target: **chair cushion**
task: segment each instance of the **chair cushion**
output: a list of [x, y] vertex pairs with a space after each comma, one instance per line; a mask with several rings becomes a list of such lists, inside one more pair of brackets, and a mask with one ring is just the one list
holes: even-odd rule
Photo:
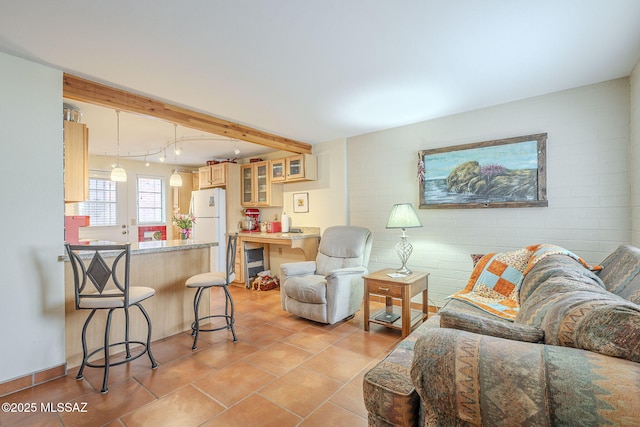
[[365, 228], [352, 226], [334, 226], [326, 229], [321, 239], [316, 260], [316, 274], [327, 275], [333, 270], [346, 267], [367, 266], [371, 247], [371, 234], [369, 230]]
[[522, 306], [517, 320], [530, 325], [536, 326], [544, 330], [544, 343], [553, 345], [577, 348], [592, 351], [609, 356], [622, 358], [640, 363], [640, 306], [604, 290], [595, 282], [591, 284], [585, 281], [578, 281], [563, 277], [552, 277], [539, 285]]
[[[118, 290], [108, 290], [103, 292], [103, 297], [101, 298], [95, 298], [81, 297], [79, 304], [79, 308], [84, 309], [99, 309], [122, 308], [124, 307], [124, 297], [120, 295], [123, 293]], [[152, 288], [139, 286], [129, 287], [129, 305], [134, 304], [142, 301], [154, 295], [156, 291]], [[108, 295], [111, 294], [118, 294], [118, 296], [110, 297], [104, 297], [104, 295]], [[97, 291], [90, 295], [100, 295]]]
[[[190, 288], [204, 287], [219, 286], [223, 286], [227, 285], [226, 276], [226, 272], [211, 272], [207, 273], [204, 273], [192, 276], [186, 281], [185, 285]], [[231, 282], [235, 279], [235, 275], [231, 274], [229, 281]]]
[[603, 269], [599, 274], [600, 279], [602, 280], [607, 290], [621, 297], [640, 305], [640, 248], [635, 247], [628, 245], [621, 245], [610, 255], [602, 262]]
[[324, 276], [318, 275], [307, 275], [309, 276], [295, 277], [289, 277], [283, 286], [283, 290], [288, 297], [300, 302], [316, 304], [326, 304], [326, 281]]

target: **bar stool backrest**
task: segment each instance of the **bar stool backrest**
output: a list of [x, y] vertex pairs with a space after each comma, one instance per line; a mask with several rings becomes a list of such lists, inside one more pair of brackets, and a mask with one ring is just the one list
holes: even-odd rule
[[[84, 299], [102, 299], [118, 297], [124, 298], [124, 305], [129, 307], [129, 281], [130, 259], [130, 243], [122, 244], [98, 245], [73, 245], [65, 244], [72, 268], [74, 276], [75, 303], [76, 309], [80, 309], [80, 302]], [[82, 259], [91, 259], [87, 266]], [[119, 268], [119, 263], [124, 259], [124, 265]], [[113, 258], [113, 262], [107, 262], [105, 258], [109, 259]], [[94, 286], [88, 286], [90, 282]]]

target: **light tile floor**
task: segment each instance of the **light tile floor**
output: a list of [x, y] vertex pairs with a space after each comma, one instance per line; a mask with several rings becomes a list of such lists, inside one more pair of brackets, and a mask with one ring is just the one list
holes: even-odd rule
[[[143, 357], [131, 363], [111, 368], [109, 382], [109, 393], [101, 395], [102, 369], [85, 368], [85, 380], [75, 380], [76, 368], [70, 370], [67, 376], [36, 387], [0, 398], [0, 402], [35, 403], [38, 410], [34, 413], [0, 413], [0, 426], [278, 426], [367, 426], [367, 415], [362, 396], [363, 374], [388, 353], [400, 340], [400, 331], [372, 325], [371, 332], [365, 332], [361, 309], [353, 319], [333, 325], [323, 325], [290, 315], [281, 309], [279, 290], [262, 292], [231, 287], [236, 309], [236, 330], [239, 341], [234, 343], [229, 331], [201, 333], [197, 351], [191, 351], [192, 337], [186, 332], [152, 343], [152, 351], [159, 364], [157, 369], [151, 370], [148, 358]], [[42, 402], [59, 403], [86, 404], [86, 412], [40, 412]], [[213, 290], [211, 296], [212, 310], [218, 310], [223, 299], [219, 290]]]

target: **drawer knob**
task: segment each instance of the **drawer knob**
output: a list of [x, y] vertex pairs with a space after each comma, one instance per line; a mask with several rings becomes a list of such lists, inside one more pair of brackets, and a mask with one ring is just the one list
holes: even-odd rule
[[380, 287], [379, 289], [383, 291], [388, 291], [391, 289], [387, 287]]

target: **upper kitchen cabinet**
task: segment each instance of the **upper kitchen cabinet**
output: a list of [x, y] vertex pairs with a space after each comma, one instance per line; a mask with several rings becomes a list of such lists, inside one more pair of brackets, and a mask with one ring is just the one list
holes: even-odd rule
[[76, 202], [85, 201], [88, 197], [89, 166], [88, 155], [88, 130], [85, 124], [64, 120], [64, 192], [65, 202]]
[[291, 182], [311, 180], [317, 180], [317, 158], [309, 154], [299, 154], [297, 155], [270, 161], [270, 177], [272, 182]]
[[258, 207], [283, 206], [283, 192], [281, 184], [272, 184], [270, 177], [270, 165], [269, 161], [262, 161], [241, 165], [241, 205], [244, 207]]
[[226, 187], [229, 182], [231, 177], [238, 174], [238, 164], [226, 162], [213, 165], [204, 166], [199, 168], [199, 189], [202, 189], [218, 187]]

